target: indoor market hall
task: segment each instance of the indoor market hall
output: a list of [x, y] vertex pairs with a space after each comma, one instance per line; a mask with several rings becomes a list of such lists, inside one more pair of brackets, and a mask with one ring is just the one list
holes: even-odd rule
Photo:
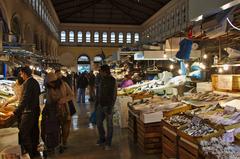
[[240, 0], [0, 0], [0, 159], [240, 159]]

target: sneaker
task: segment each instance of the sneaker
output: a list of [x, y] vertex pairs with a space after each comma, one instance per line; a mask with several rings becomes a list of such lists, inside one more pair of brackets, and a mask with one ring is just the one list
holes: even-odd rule
[[92, 123], [89, 123], [89, 129], [94, 129], [94, 127]]
[[104, 146], [105, 142], [106, 141], [101, 142], [103, 141], [98, 140], [96, 144], [98, 146]]
[[112, 150], [112, 147], [108, 145], [107, 144], [104, 148], [104, 150], [108, 151]]

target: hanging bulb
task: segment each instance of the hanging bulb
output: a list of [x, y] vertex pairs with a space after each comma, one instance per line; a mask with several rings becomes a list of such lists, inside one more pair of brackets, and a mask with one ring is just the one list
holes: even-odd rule
[[221, 73], [223, 73], [223, 69], [221, 68], [219, 68], [218, 72]]
[[180, 69], [179, 68], [178, 72], [181, 76], [182, 73], [182, 70]]
[[163, 57], [166, 58], [167, 58], [167, 55], [164, 53]]
[[171, 70], [174, 69], [174, 65], [172, 63], [169, 67]]
[[207, 57], [207, 54], [204, 54], [203, 57], [205, 59], [207, 59], [208, 55]]
[[229, 69], [229, 65], [225, 64], [224, 66], [223, 64], [223, 70], [226, 71]]
[[187, 64], [186, 62], [185, 67], [188, 68], [189, 66], [188, 62]]

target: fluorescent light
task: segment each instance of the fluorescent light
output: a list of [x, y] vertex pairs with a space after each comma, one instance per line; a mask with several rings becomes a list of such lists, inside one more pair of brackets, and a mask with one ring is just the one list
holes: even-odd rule
[[197, 19], [196, 17], [194, 21], [198, 22], [199, 21], [203, 19], [203, 15], [198, 16]]
[[220, 7], [222, 10], [225, 10], [237, 5], [240, 4], [240, 0], [233, 0], [233, 1], [226, 4]]
[[181, 76], [182, 73], [182, 70], [180, 69], [179, 68], [178, 72]]

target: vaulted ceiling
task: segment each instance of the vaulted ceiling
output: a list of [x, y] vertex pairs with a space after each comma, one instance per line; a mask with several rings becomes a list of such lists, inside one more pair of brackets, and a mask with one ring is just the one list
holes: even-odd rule
[[61, 22], [64, 23], [80, 23], [103, 24], [119, 24], [140, 25], [149, 18], [160, 9], [167, 4], [171, 0], [52, 0], [53, 4]]

